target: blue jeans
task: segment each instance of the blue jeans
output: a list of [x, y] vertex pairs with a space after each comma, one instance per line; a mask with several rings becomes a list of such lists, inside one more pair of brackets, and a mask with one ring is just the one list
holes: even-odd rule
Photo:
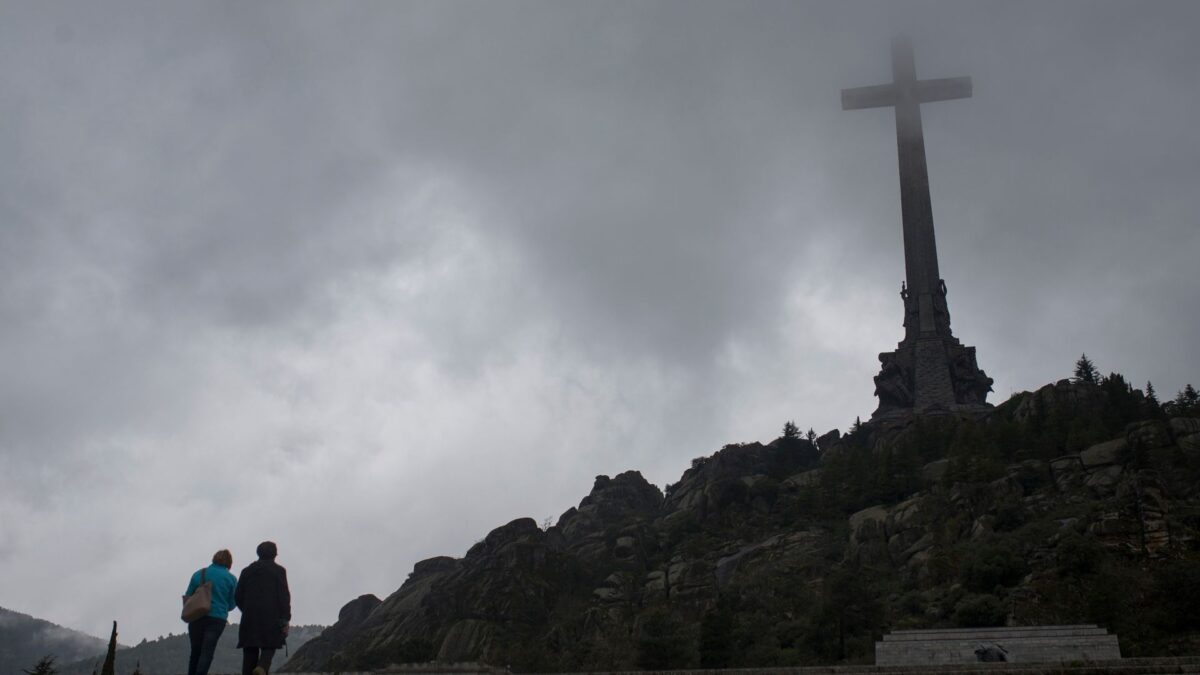
[[226, 625], [226, 620], [206, 616], [187, 625], [191, 647], [188, 670], [188, 675], [208, 675], [218, 641]]

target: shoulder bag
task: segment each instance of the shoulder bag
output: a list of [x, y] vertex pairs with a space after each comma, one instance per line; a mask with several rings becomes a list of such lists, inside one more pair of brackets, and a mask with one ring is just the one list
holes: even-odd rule
[[184, 622], [191, 623], [205, 616], [211, 611], [212, 595], [212, 582], [205, 580], [206, 569], [200, 569], [200, 583], [192, 594], [183, 596], [183, 606], [181, 617]]

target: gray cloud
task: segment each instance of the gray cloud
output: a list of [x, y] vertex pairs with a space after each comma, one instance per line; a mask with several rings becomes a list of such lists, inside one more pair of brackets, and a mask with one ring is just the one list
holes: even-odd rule
[[638, 467], [659, 484], [676, 479], [688, 460], [728, 442], [771, 438], [787, 418], [822, 431], [870, 414], [875, 355], [900, 339], [900, 236], [892, 117], [887, 110], [841, 112], [839, 89], [887, 81], [887, 42], [896, 31], [913, 35], [922, 77], [973, 76], [975, 97], [924, 108], [938, 241], [956, 331], [996, 381], [997, 398], [1065, 376], [1079, 351], [1167, 395], [1197, 376], [1197, 177], [1195, 5], [1187, 3], [722, 3], [678, 2], [553, 3], [509, 1], [405, 4], [5, 5], [0, 14], [0, 266], [0, 572], [14, 582], [0, 604], [99, 634], [116, 617], [130, 639], [168, 632], [183, 577], [219, 547], [233, 546], [239, 567], [259, 538], [277, 539], [297, 587], [297, 621], [330, 622], [341, 603], [363, 592], [389, 593], [422, 556], [458, 553], [508, 517], [557, 515], [587, 491], [593, 475]]

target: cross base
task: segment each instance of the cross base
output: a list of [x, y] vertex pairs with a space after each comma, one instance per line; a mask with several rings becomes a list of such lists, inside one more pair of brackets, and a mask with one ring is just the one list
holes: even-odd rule
[[872, 420], [918, 414], [986, 411], [993, 407], [985, 401], [993, 382], [977, 365], [974, 347], [965, 346], [952, 336], [930, 336], [911, 339], [900, 343], [896, 351], [880, 353], [881, 371], [874, 379], [880, 407], [872, 414]]

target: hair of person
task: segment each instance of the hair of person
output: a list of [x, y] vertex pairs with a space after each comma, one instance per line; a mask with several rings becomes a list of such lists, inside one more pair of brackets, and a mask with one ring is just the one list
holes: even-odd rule
[[233, 558], [231, 552], [227, 549], [221, 549], [214, 554], [212, 558], [213, 563], [224, 567], [228, 569], [232, 567], [233, 563]]
[[277, 555], [277, 547], [275, 543], [270, 541], [264, 541], [257, 546], [256, 551], [259, 559], [274, 559]]

